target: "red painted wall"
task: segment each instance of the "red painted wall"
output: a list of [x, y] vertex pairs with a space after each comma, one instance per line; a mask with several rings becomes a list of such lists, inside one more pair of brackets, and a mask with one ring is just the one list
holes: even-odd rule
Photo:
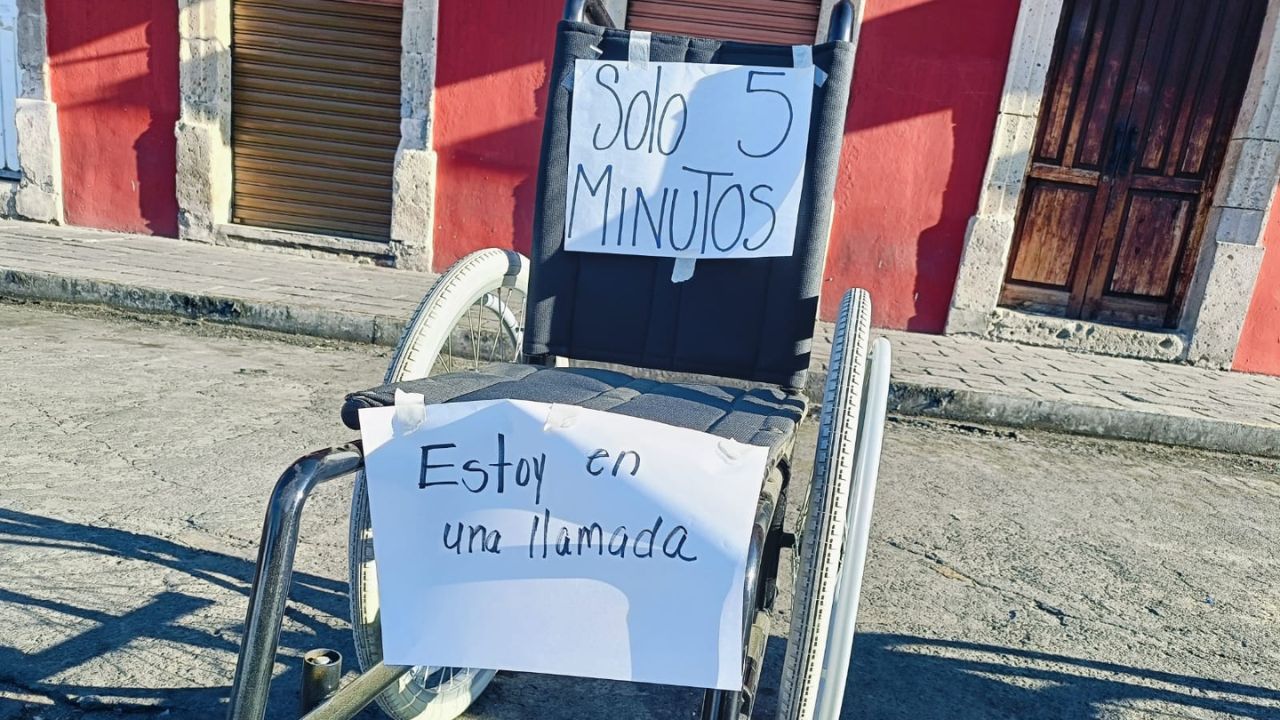
[[1272, 211], [1264, 238], [1265, 249], [1261, 271], [1257, 281], [1233, 364], [1235, 370], [1280, 375], [1280, 212]]
[[549, 64], [554, 50], [554, 31], [563, 9], [562, 2], [510, 2], [497, 0], [440, 3], [436, 91], [434, 101], [433, 142], [438, 154], [434, 245], [437, 270], [471, 251], [488, 246], [514, 247], [528, 253], [531, 241], [535, 184]]
[[[869, 0], [858, 53], [823, 301], [823, 316], [830, 317], [843, 290], [856, 284], [871, 289], [878, 325], [938, 332], [944, 325], [968, 219], [973, 214], [991, 141], [1017, 10], [1018, 0]], [[434, 140], [439, 155], [436, 204], [436, 263], [442, 268], [470, 250], [492, 245], [529, 249], [536, 164], [547, 73], [560, 3], [523, 3], [518, 6], [494, 0], [441, 4]]]
[[177, 6], [172, 0], [46, 0], [52, 95], [58, 109], [66, 219], [68, 223], [114, 230], [177, 236], [176, 169], [174, 125], [179, 113]]

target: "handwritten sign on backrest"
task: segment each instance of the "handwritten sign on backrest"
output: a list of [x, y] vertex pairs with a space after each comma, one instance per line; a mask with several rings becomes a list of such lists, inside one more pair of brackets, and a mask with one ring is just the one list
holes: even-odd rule
[[654, 422], [582, 408], [502, 400], [427, 406], [425, 421], [414, 430], [393, 427], [394, 407], [364, 409], [360, 414], [378, 569], [384, 658], [389, 664], [476, 667], [728, 689], [740, 688], [743, 586], [749, 535], [767, 463], [768, 450]]
[[785, 256], [792, 254], [805, 166], [814, 78], [814, 67], [788, 68], [680, 63], [577, 60], [574, 71], [567, 186], [565, 249], [575, 251], [703, 259]]

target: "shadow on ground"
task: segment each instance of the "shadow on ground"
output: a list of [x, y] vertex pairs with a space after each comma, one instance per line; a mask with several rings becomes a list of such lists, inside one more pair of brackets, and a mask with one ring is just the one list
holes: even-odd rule
[[[1197, 716], [1217, 714], [1262, 720], [1280, 718], [1280, 691], [1017, 648], [886, 633], [860, 633], [856, 639], [854, 671], [846, 695], [844, 718], [986, 720], [997, 718], [1097, 718], [1114, 716], [1117, 711], [1143, 714], [1150, 704], [1182, 707]], [[67, 671], [139, 639], [156, 639], [235, 657], [239, 627], [226, 632], [196, 630], [179, 622], [216, 602], [208, 597], [173, 591], [162, 591], [124, 614], [114, 615], [0, 588], [0, 602], [85, 620], [90, 629], [31, 654], [0, 645], [0, 681], [81, 709], [97, 709], [94, 698], [112, 697], [116, 712], [171, 710], [170, 717], [208, 717], [223, 714], [229, 687], [128, 687], [80, 684], [58, 680]], [[243, 604], [253, 568], [251, 561], [122, 530], [72, 523], [0, 508], [0, 545], [94, 553], [106, 560], [125, 559], [152, 563], [232, 593]], [[474, 709], [477, 716], [488, 718], [528, 717], [536, 697], [539, 717], [600, 717], [598, 698], [620, 696], [603, 683], [533, 675], [504, 676]], [[354, 658], [347, 629], [324, 620], [347, 617], [346, 583], [298, 572], [294, 578], [288, 617], [293, 621], [282, 637], [282, 646], [297, 649], [323, 645], [340, 649], [348, 658]], [[664, 707], [642, 696], [664, 694], [657, 688], [630, 686], [633, 708], [609, 706], [608, 717], [691, 717], [697, 708]], [[780, 638], [771, 640], [757, 717], [771, 717], [776, 701], [775, 681], [785, 646]], [[298, 680], [297, 662], [289, 662], [286, 672], [275, 680], [272, 697], [273, 717], [292, 711]]]
[[897, 634], [863, 633], [855, 641], [854, 668], [846, 694], [843, 718], [946, 718], [950, 720], [990, 720], [998, 718], [1098, 718], [1122, 716], [1165, 717], [1176, 707], [1187, 711], [1177, 717], [1220, 716], [1280, 720], [1280, 690], [1201, 678], [1022, 649], [975, 643], [937, 640]]
[[[118, 712], [171, 709], [177, 716], [204, 717], [224, 713], [231, 672], [227, 670], [227, 685], [208, 687], [129, 687], [60, 682], [58, 678], [65, 672], [140, 639], [156, 640], [224, 653], [229, 664], [238, 652], [240, 625], [229, 631], [206, 631], [181, 624], [183, 619], [216, 603], [211, 597], [172, 590], [157, 593], [134, 609], [117, 615], [0, 588], [0, 604], [11, 603], [29, 610], [38, 608], [87, 622], [91, 628], [32, 654], [0, 645], [0, 682], [85, 710], [108, 709]], [[0, 545], [98, 554], [104, 563], [122, 559], [145, 562], [185, 574], [199, 582], [234, 593], [240, 605], [227, 613], [242, 618], [255, 565], [247, 560], [220, 553], [198, 550], [162, 539], [111, 528], [78, 524], [0, 508]], [[324, 622], [324, 618], [347, 618], [347, 583], [295, 571], [286, 626], [281, 636], [281, 648], [334, 647], [355, 663], [349, 632]], [[292, 712], [300, 679], [298, 662], [287, 662], [288, 669], [273, 682], [272, 707], [279, 712]]]

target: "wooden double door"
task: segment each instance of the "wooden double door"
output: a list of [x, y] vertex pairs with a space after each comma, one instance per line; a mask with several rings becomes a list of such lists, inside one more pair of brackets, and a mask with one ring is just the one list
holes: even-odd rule
[[1067, 0], [1041, 109], [1041, 117], [1022, 197], [1000, 304], [1036, 312], [1139, 327], [1175, 327], [1191, 280], [1211, 192], [1249, 76], [1266, 0]]

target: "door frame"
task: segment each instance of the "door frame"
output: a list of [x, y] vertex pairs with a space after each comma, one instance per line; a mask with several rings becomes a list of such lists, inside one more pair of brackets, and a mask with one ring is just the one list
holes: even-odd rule
[[222, 244], [265, 244], [390, 261], [398, 268], [430, 271], [432, 262], [431, 212], [434, 195], [435, 153], [431, 145], [431, 102], [435, 81], [438, 0], [404, 0], [401, 34], [401, 135], [394, 165], [390, 242], [359, 240], [231, 224], [232, 164], [231, 18], [233, 0], [179, 0], [179, 91], [181, 106], [177, 127], [177, 191], [180, 239]]
[[[1238, 116], [1233, 127], [1214, 188], [1201, 239], [1199, 255], [1176, 333], [1185, 340], [1182, 359], [1230, 367], [1261, 266], [1267, 218], [1280, 174], [1280, 111], [1276, 88], [1280, 81], [1280, 0], [1267, 0], [1260, 38]], [[1064, 0], [1021, 0], [1005, 82], [977, 208], [969, 223], [945, 332], [990, 336], [998, 322], [1009, 322], [996, 310], [1014, 237], [1019, 202], [1036, 134], [1049, 66], [1055, 48]]]

